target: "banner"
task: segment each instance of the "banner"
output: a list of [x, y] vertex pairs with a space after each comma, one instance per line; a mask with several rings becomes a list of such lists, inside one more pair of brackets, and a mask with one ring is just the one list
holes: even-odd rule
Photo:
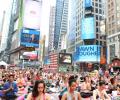
[[100, 51], [101, 49], [99, 48], [102, 48], [98, 45], [86, 45], [82, 46], [76, 47], [76, 52], [74, 54], [73, 60], [77, 62], [100, 62]]
[[95, 24], [94, 17], [91, 17], [87, 18], [83, 18], [82, 21], [82, 30], [81, 39], [95, 39], [96, 38], [95, 31]]
[[40, 25], [41, 13], [41, 3], [40, 2], [36, 0], [37, 1], [33, 0], [25, 0], [24, 2], [24, 6], [23, 21], [23, 27], [33, 29], [40, 29]]
[[28, 29], [22, 29], [20, 33], [20, 44], [21, 46], [30, 47], [34, 47], [38, 48], [39, 46], [39, 41], [40, 31]]

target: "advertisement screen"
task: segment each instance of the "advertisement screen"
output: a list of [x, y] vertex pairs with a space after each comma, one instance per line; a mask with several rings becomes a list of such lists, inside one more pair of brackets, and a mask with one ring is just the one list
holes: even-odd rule
[[21, 42], [20, 41], [21, 45], [21, 46], [30, 47], [34, 47], [38, 48], [39, 46], [39, 40], [40, 32], [36, 30], [24, 29], [22, 29], [21, 34], [21, 40], [20, 38]]
[[31, 52], [24, 52], [23, 54], [23, 58], [26, 59], [37, 60], [38, 59], [38, 55], [37, 51], [33, 51]]
[[72, 64], [72, 54], [64, 53], [59, 53], [59, 64]]
[[100, 62], [100, 57], [101, 53], [100, 52], [101, 48], [100, 50], [101, 47], [98, 45], [86, 45], [82, 46], [76, 47], [76, 52], [74, 53], [73, 60], [77, 62]]
[[41, 13], [41, 3], [37, 1], [33, 0], [25, 0], [24, 5], [23, 21], [23, 27], [33, 29], [40, 29], [40, 25]]
[[82, 32], [81, 39], [92, 39], [96, 38], [95, 31], [95, 23], [94, 25], [95, 21], [94, 23], [94, 17], [90, 17], [88, 18], [83, 18], [82, 21]]
[[85, 0], [85, 8], [91, 7], [92, 5], [92, 1], [90, 0]]

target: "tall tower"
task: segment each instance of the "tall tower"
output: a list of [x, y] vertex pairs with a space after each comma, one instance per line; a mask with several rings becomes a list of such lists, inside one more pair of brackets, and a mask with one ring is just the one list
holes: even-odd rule
[[[88, 69], [87, 64], [88, 62], [95, 63], [100, 63], [101, 57], [101, 48], [106, 48], [106, 39], [105, 32], [103, 36], [103, 34], [101, 34], [100, 28], [101, 24], [100, 26], [101, 21], [105, 20], [105, 6], [103, 0], [76, 0], [76, 20], [75, 35], [76, 33], [75, 40], [75, 55], [73, 54], [75, 58], [74, 61], [82, 65], [79, 66], [84, 66], [83, 69], [83, 70], [87, 70]], [[104, 52], [102, 55], [106, 56], [106, 52]], [[103, 51], [107, 51], [105, 50], [104, 50]]]
[[107, 37], [108, 51], [108, 62], [109, 62], [116, 56], [120, 58], [120, 0], [108, 0], [107, 5]]
[[100, 44], [100, 45], [104, 44], [105, 40], [104, 42], [104, 38], [99, 38], [101, 37], [100, 32], [100, 24], [101, 20], [105, 18], [105, 13], [104, 4], [103, 0], [89, 0], [87, 1], [91, 1], [92, 5], [92, 8], [90, 12], [88, 12], [83, 9], [85, 9], [84, 6], [86, 0], [77, 0], [77, 2], [76, 0], [77, 4], [76, 17], [77, 15], [76, 20], [76, 45], [80, 45], [84, 44], [82, 40], [81, 39], [81, 30], [82, 32], [81, 25], [82, 23], [81, 22], [83, 17], [86, 17], [87, 14], [89, 17], [89, 13], [92, 13], [90, 14], [94, 17], [95, 23], [95, 25], [94, 30], [96, 35], [96, 39], [94, 44]]
[[68, 10], [69, 4], [69, 0], [64, 0], [63, 5], [63, 10], [61, 23], [60, 34], [59, 38], [58, 49], [61, 50], [66, 49], [67, 43], [67, 35], [68, 29], [67, 31], [68, 27]]
[[[1, 40], [3, 37], [2, 38], [3, 33], [3, 29], [5, 18], [5, 11], [3, 11], [1, 20], [0, 21], [0, 47], [1, 45]], [[0, 49], [0, 51], [1, 51], [1, 50]]]
[[9, 6], [7, 8], [3, 17], [3, 19], [4, 23], [3, 21], [2, 32], [3, 34], [2, 35], [0, 49], [1, 47], [1, 51], [5, 51], [5, 50], [7, 47], [7, 39], [9, 39], [9, 32], [10, 26], [9, 28], [10, 22], [12, 11], [13, 1], [15, 0], [11, 0], [9, 3]]
[[57, 0], [56, 3], [55, 19], [55, 23], [54, 36], [54, 49], [57, 49], [55, 50], [60, 49], [61, 49], [61, 47], [62, 43], [60, 42], [67, 40], [63, 37], [65, 37], [67, 33], [67, 28], [68, 14], [68, 1], [70, 0]]
[[70, 0], [69, 5], [69, 10], [70, 8], [69, 13], [69, 22], [68, 29], [67, 42], [67, 52], [69, 52], [73, 53], [75, 50], [75, 43], [76, 33], [75, 35], [76, 31], [76, 7], [77, 9], [76, 4], [76, 0]]
[[48, 50], [49, 52], [53, 50], [54, 48], [54, 34], [55, 20], [55, 7], [53, 6], [51, 6], [50, 11], [49, 24], [49, 41], [48, 46], [49, 44]]
[[11, 20], [9, 28], [9, 38], [7, 42], [7, 46], [6, 51], [7, 49], [10, 59], [10, 63], [19, 64], [20, 61], [25, 58], [20, 59], [20, 56], [22, 56], [24, 52], [29, 51], [35, 51], [35, 49], [39, 48], [39, 42], [40, 32], [41, 14], [42, 4], [42, 0], [14, 0], [12, 8], [12, 12], [11, 16], [12, 16], [10, 20]]

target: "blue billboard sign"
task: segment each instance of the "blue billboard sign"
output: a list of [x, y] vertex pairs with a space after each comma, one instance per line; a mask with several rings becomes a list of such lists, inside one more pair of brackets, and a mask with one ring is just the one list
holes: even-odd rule
[[82, 25], [81, 29], [82, 29], [81, 39], [92, 39], [96, 38], [95, 31], [95, 27], [94, 29], [95, 25], [94, 17], [90, 17], [88, 18], [83, 18], [82, 21]]
[[38, 48], [39, 47], [39, 43], [40, 31], [29, 29], [22, 29], [20, 33], [20, 44], [21, 46], [30, 47], [34, 47]]
[[85, 8], [92, 7], [92, 0], [85, 0]]
[[101, 52], [101, 47], [98, 45], [84, 45], [82, 46], [76, 47], [76, 52], [74, 53], [73, 60], [76, 62], [100, 62], [100, 57], [101, 55], [100, 50]]

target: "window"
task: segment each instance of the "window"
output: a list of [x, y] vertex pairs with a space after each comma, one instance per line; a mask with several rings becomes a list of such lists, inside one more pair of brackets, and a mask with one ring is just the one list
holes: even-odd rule
[[99, 45], [99, 41], [97, 39], [96, 41], [96, 45]]
[[96, 26], [98, 26], [98, 22], [96, 22]]
[[99, 10], [99, 14], [102, 14], [102, 10], [100, 8]]
[[98, 28], [96, 28], [96, 32], [98, 32]]
[[98, 13], [98, 9], [97, 7], [95, 12]]
[[95, 6], [98, 7], [98, 3], [95, 3]]
[[96, 34], [96, 38], [98, 39], [98, 36], [100, 35]]
[[112, 17], [112, 20], [114, 20], [114, 14]]
[[99, 8], [102, 8], [102, 6], [103, 5], [99, 4]]
[[99, 19], [102, 20], [102, 16], [100, 16]]
[[115, 57], [115, 44], [111, 45], [110, 45], [109, 49], [110, 47], [110, 58], [113, 59], [111, 58]]
[[100, 45], [102, 45], [102, 41], [100, 41]]
[[98, 20], [98, 15], [96, 15], [96, 20]]

